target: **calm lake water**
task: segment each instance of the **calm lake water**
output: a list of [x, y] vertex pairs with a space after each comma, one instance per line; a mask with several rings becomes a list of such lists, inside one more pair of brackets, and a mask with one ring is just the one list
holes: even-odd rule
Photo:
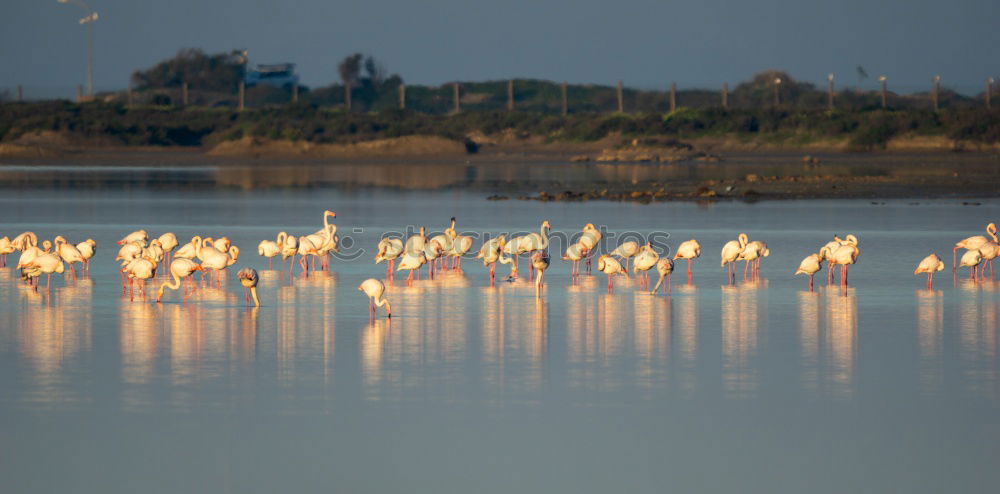
[[[840, 201], [691, 204], [489, 202], [481, 192], [317, 189], [249, 191], [58, 187], [39, 190], [6, 190], [0, 201], [0, 236], [33, 229], [41, 237], [95, 238], [100, 247], [89, 278], [73, 284], [55, 277], [50, 295], [23, 288], [13, 268], [0, 269], [0, 455], [2, 492], [486, 492], [993, 492], [1000, 478], [1000, 338], [1000, 283], [953, 280], [949, 268], [939, 274], [933, 292], [911, 271], [931, 251], [945, 257], [956, 240], [975, 234], [1000, 217], [1000, 201], [965, 207], [960, 201]], [[381, 232], [422, 225], [440, 231], [454, 214], [464, 231], [533, 231], [546, 219], [559, 231], [574, 232], [589, 221], [615, 232], [670, 233], [669, 245], [694, 237], [704, 246], [689, 287], [676, 275], [671, 297], [638, 292], [633, 281], [620, 277], [611, 296], [600, 272], [571, 286], [568, 266], [555, 256], [540, 300], [527, 282], [489, 286], [485, 268], [468, 259], [464, 271], [389, 289], [395, 317], [370, 324], [359, 281], [384, 274], [384, 265], [372, 265], [372, 248]], [[223, 289], [203, 289], [184, 306], [169, 292], [163, 304], [122, 299], [113, 241], [141, 226], [154, 235], [173, 230], [182, 241], [193, 235], [228, 236], [244, 251], [238, 265], [260, 269], [262, 308], [247, 310], [233, 270]], [[291, 281], [256, 255], [256, 243], [283, 230], [297, 235], [318, 230], [323, 209], [335, 210], [340, 234], [366, 253], [355, 261], [334, 260], [332, 272]], [[835, 287], [806, 292], [806, 278], [791, 276], [799, 261], [836, 234], [857, 234], [863, 250], [846, 293]], [[763, 262], [763, 280], [728, 286], [717, 257], [722, 244], [742, 231], [767, 242], [773, 254]]]

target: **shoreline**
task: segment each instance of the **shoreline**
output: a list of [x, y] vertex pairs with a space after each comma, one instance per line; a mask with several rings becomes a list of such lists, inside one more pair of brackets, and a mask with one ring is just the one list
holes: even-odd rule
[[[806, 156], [801, 150], [733, 151], [719, 152], [710, 160], [646, 161], [626, 162], [571, 159], [581, 151], [580, 146], [496, 146], [475, 154], [363, 156], [323, 157], [296, 155], [260, 156], [251, 158], [211, 154], [200, 148], [96, 147], [71, 153], [24, 158], [0, 158], [0, 187], [111, 187], [115, 186], [158, 187], [209, 187], [251, 189], [310, 187], [386, 188], [405, 190], [427, 190], [459, 188], [482, 191], [484, 199], [498, 199], [579, 202], [595, 200], [633, 201], [643, 203], [670, 201], [742, 201], [828, 199], [926, 199], [937, 198], [975, 199], [1000, 197], [1000, 155], [992, 152], [948, 151], [812, 152]], [[175, 169], [181, 178], [164, 177], [163, 169]], [[594, 153], [601, 146], [587, 143], [585, 148]]]

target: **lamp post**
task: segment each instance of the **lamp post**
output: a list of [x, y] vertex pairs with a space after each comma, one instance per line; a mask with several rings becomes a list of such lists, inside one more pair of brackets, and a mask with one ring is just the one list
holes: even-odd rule
[[777, 108], [780, 104], [780, 86], [783, 80], [779, 77], [774, 79], [774, 106]]
[[62, 4], [74, 4], [84, 9], [88, 14], [79, 20], [80, 25], [86, 25], [87, 29], [87, 96], [93, 98], [93, 23], [99, 18], [98, 13], [94, 10], [82, 0], [56, 0]]
[[881, 87], [881, 104], [883, 109], [887, 109], [887, 78], [885, 75], [881, 75], [878, 77]]

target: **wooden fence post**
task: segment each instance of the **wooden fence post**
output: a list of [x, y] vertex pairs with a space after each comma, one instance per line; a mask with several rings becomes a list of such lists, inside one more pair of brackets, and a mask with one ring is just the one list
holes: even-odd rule
[[127, 105], [130, 109], [134, 104], [134, 99], [133, 88], [131, 82], [130, 82], [127, 89]]
[[406, 85], [401, 83], [399, 87], [399, 110], [405, 110], [406, 106]]
[[460, 101], [460, 90], [459, 83], [453, 83], [453, 111], [456, 115], [461, 112]]
[[617, 92], [616, 90], [617, 98], [617, 110], [620, 114], [624, 112], [623, 97], [623, 82], [619, 79], [617, 86]]
[[671, 82], [669, 97], [670, 112], [674, 112], [676, 109], [676, 82]]
[[568, 115], [568, 107], [567, 82], [564, 81], [561, 85], [561, 93], [562, 105], [561, 112], [564, 117]]
[[76, 94], [76, 101], [77, 103], [81, 103], [83, 98], [83, 92], [82, 85], [78, 85], [77, 87]]
[[345, 107], [347, 112], [350, 112], [352, 108], [352, 95], [351, 84], [348, 80], [345, 84]]
[[239, 100], [238, 107], [239, 111], [243, 111], [245, 108], [245, 82], [241, 80], [238, 87], [238, 94]]
[[728, 83], [723, 83], [722, 90], [722, 107], [727, 110], [729, 106], [728, 101], [728, 94], [729, 90]]
[[514, 81], [509, 79], [507, 87], [507, 109], [510, 113], [514, 110], [514, 94], [513, 89]]
[[939, 75], [935, 75], [933, 78], [932, 94], [933, 108], [936, 113], [939, 109], [939, 84], [941, 79]]
[[292, 90], [291, 101], [293, 104], [298, 103], [299, 97], [299, 87], [297, 83], [293, 85]]
[[16, 94], [16, 101], [19, 102], [23, 102], [23, 89], [21, 84], [17, 85]]
[[828, 74], [828, 90], [827, 107], [831, 112], [834, 108], [834, 86], [833, 81], [835, 76], [831, 73], [832, 74]]
[[991, 109], [991, 97], [993, 90], [993, 86], [994, 80], [992, 77], [988, 77], [986, 83], [986, 88], [985, 101], [987, 110]]
[[186, 108], [189, 104], [189, 87], [187, 82], [182, 82], [182, 103]]
[[883, 110], [887, 108], [887, 77], [883, 75], [879, 77], [881, 88], [881, 105]]

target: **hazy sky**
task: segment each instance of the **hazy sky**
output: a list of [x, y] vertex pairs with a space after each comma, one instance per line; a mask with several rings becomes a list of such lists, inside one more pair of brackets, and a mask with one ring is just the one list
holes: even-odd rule
[[[855, 67], [862, 64], [872, 77], [866, 84], [874, 87], [877, 74], [887, 74], [892, 89], [911, 91], [927, 88], [933, 75], [941, 73], [943, 85], [967, 92], [980, 91], [987, 76], [1000, 76], [996, 49], [1000, 44], [997, 0], [928, 1], [924, 0], [691, 0], [670, 2], [659, 0], [366, 0], [350, 2], [323, 0], [88, 0], [101, 17], [95, 26], [95, 84], [98, 89], [124, 88], [133, 70], [147, 67], [185, 47], [199, 47], [211, 52], [248, 48], [252, 62], [297, 62], [303, 83], [314, 87], [335, 81], [337, 61], [353, 51], [370, 52], [410, 83], [436, 84], [453, 80], [481, 80], [529, 77], [576, 82], [611, 83], [622, 78], [628, 86], [663, 87], [673, 79], [682, 87], [737, 83], [766, 68], [784, 68], [796, 78], [820, 82], [832, 71], [840, 84], [856, 84]], [[83, 9], [51, 0], [4, 0], [4, 11], [0, 17], [0, 87], [69, 88], [85, 81], [85, 29], [77, 23]]]

